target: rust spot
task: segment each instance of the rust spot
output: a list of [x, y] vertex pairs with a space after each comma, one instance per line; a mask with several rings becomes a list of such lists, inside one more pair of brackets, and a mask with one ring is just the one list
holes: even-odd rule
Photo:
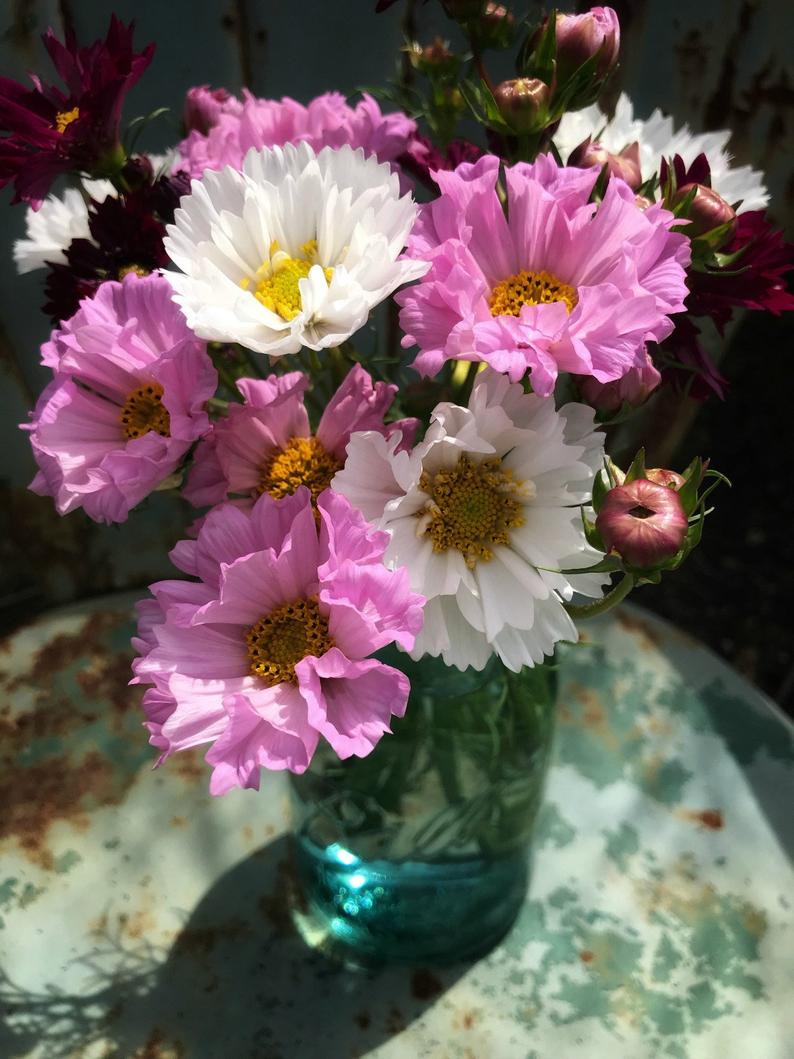
[[156, 920], [150, 910], [142, 909], [131, 913], [119, 913], [118, 922], [119, 933], [124, 935], [131, 939], [136, 940], [152, 933], [156, 926]]
[[170, 822], [172, 827], [179, 828], [183, 828], [187, 826], [187, 821], [185, 817], [176, 815], [172, 817]]
[[392, 1035], [396, 1035], [402, 1032], [406, 1026], [406, 1021], [401, 1011], [394, 1005], [392, 1005], [386, 1017], [385, 1026], [387, 1032]]
[[132, 779], [126, 780], [113, 769], [112, 762], [96, 751], [90, 751], [77, 761], [71, 761], [66, 756], [53, 757], [29, 766], [14, 764], [4, 754], [0, 774], [0, 805], [4, 806], [0, 819], [0, 839], [14, 836], [26, 857], [47, 871], [55, 868], [55, 856], [46, 846], [49, 830], [56, 821], [67, 821], [83, 830], [89, 825], [85, 814], [89, 809], [119, 803]]
[[253, 829], [250, 825], [245, 825], [242, 831], [244, 839], [248, 842], [253, 842], [254, 838], [254, 834]]
[[167, 768], [174, 772], [189, 785], [193, 785], [207, 778], [207, 768], [203, 759], [203, 751], [199, 748], [194, 748], [176, 754], [168, 761]]
[[651, 623], [636, 615], [629, 613], [622, 609], [617, 609], [616, 614], [617, 621], [623, 629], [640, 640], [643, 647], [647, 649], [662, 646], [664, 639], [661, 633]]
[[134, 1053], [131, 1059], [184, 1059], [187, 1053], [182, 1043], [173, 1039], [169, 1039], [161, 1029], [155, 1028], [149, 1036], [145, 1044]]
[[[57, 677], [61, 676], [63, 671], [78, 660], [84, 660], [87, 656], [91, 659], [90, 666], [109, 659], [114, 660], [118, 657], [102, 643], [102, 638], [109, 632], [127, 622], [130, 616], [122, 612], [104, 612], [100, 611], [87, 617], [83, 625], [74, 633], [62, 633], [55, 636], [39, 649], [34, 656], [29, 671], [7, 681], [7, 690], [12, 693], [27, 685], [40, 693], [51, 690]], [[125, 656], [126, 666], [123, 682], [125, 687], [131, 675], [129, 667], [133, 656], [131, 650]], [[90, 697], [99, 697], [93, 694], [90, 677], [84, 689]]]
[[421, 968], [413, 972], [411, 979], [411, 988], [412, 994], [416, 999], [423, 1000], [428, 1000], [440, 994], [443, 990], [443, 984], [439, 978], [431, 971], [427, 969]]
[[354, 1016], [354, 1020], [361, 1030], [365, 1030], [371, 1025], [371, 1017], [369, 1013], [361, 1011]]
[[77, 682], [86, 696], [97, 701], [109, 702], [115, 709], [122, 713], [138, 706], [141, 695], [140, 689], [128, 686], [131, 675], [131, 652], [119, 654], [113, 654], [108, 657], [96, 653], [89, 665], [77, 674]]
[[723, 812], [719, 809], [693, 810], [682, 808], [676, 812], [683, 819], [695, 823], [704, 828], [711, 830], [721, 830], [724, 826]]
[[592, 963], [595, 959], [595, 953], [590, 950], [582, 950], [579, 954], [580, 960], [585, 963]]
[[273, 893], [263, 895], [258, 902], [259, 910], [271, 925], [278, 936], [288, 936], [295, 932], [290, 912], [290, 899], [302, 912], [308, 909], [299, 886], [293, 863], [287, 859], [283, 859], [276, 865], [276, 875]]
[[187, 928], [180, 933], [172, 950], [175, 955], [191, 958], [204, 957], [211, 953], [219, 941], [240, 938], [251, 934], [251, 927], [242, 920], [232, 920], [216, 926]]
[[464, 1029], [469, 1030], [473, 1028], [477, 1020], [477, 1015], [473, 1012], [464, 1012], [462, 1019], [462, 1025]]

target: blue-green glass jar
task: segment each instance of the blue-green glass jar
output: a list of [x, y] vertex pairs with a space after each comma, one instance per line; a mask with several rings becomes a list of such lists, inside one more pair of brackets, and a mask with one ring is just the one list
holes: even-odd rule
[[532, 831], [541, 799], [553, 734], [556, 670], [551, 663], [512, 674], [494, 657], [482, 672], [455, 670], [430, 657], [415, 663], [395, 651], [383, 659], [407, 672], [412, 690], [404, 719], [397, 720], [368, 758], [340, 761], [328, 747], [320, 748], [308, 772], [292, 778], [295, 868], [294, 919], [304, 938], [313, 946], [354, 966], [388, 963], [443, 964], [476, 957], [490, 950], [510, 928], [523, 902], [528, 882]]

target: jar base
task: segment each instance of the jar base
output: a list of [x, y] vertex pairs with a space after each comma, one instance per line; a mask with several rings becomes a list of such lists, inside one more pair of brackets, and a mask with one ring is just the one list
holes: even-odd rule
[[386, 964], [417, 964], [441, 966], [482, 957], [496, 945], [512, 926], [524, 901], [529, 877], [528, 855], [525, 850], [496, 857], [464, 857], [439, 861], [364, 861], [336, 843], [322, 849], [300, 835], [292, 842], [296, 870], [290, 904], [293, 922], [307, 945], [351, 968], [365, 969]]

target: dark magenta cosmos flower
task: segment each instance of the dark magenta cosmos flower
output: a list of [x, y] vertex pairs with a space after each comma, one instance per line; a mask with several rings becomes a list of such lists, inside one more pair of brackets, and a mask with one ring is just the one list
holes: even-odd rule
[[180, 198], [189, 192], [189, 180], [186, 174], [178, 173], [153, 179], [151, 166], [146, 158], [133, 159], [124, 169], [127, 174], [133, 166], [138, 170], [140, 180], [134, 188], [118, 197], [110, 196], [102, 202], [91, 202], [88, 212], [90, 238], [74, 239], [65, 251], [66, 263], [50, 264], [45, 287], [46, 302], [43, 308], [56, 325], [76, 313], [82, 299], [93, 295], [99, 286], [108, 280], [122, 279], [129, 271], [143, 276], [170, 264], [163, 247], [166, 224], [171, 223]]
[[126, 26], [113, 14], [106, 39], [80, 48], [72, 31], [67, 30], [64, 44], [49, 29], [41, 39], [65, 88], [46, 85], [36, 75], [31, 75], [32, 89], [0, 76], [0, 132], [5, 134], [0, 140], [0, 188], [12, 182], [15, 188], [14, 202], [26, 201], [38, 208], [54, 180], [63, 173], [76, 171], [97, 174], [108, 165], [119, 143], [119, 123], [124, 97], [148, 66], [154, 51], [154, 44], [139, 53], [132, 51], [133, 23]]

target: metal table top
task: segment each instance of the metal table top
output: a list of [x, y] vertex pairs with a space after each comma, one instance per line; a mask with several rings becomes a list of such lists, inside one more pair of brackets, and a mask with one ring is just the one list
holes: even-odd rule
[[794, 843], [792, 730], [773, 704], [702, 647], [634, 606], [586, 625], [586, 645], [568, 650], [563, 664], [555, 760], [537, 832], [535, 871], [523, 911], [505, 942], [483, 961], [442, 971], [399, 968], [364, 975], [342, 971], [306, 949], [292, 931], [285, 905], [285, 778], [272, 774], [259, 794], [240, 791], [212, 800], [200, 752], [179, 754], [156, 772], [128, 677], [131, 595], [118, 595], [51, 612], [10, 637], [0, 649], [0, 1006], [0, 1057], [12, 1059], [336, 1059], [374, 1055], [381, 1059], [660, 1059], [791, 1059], [794, 1037], [791, 850]]

